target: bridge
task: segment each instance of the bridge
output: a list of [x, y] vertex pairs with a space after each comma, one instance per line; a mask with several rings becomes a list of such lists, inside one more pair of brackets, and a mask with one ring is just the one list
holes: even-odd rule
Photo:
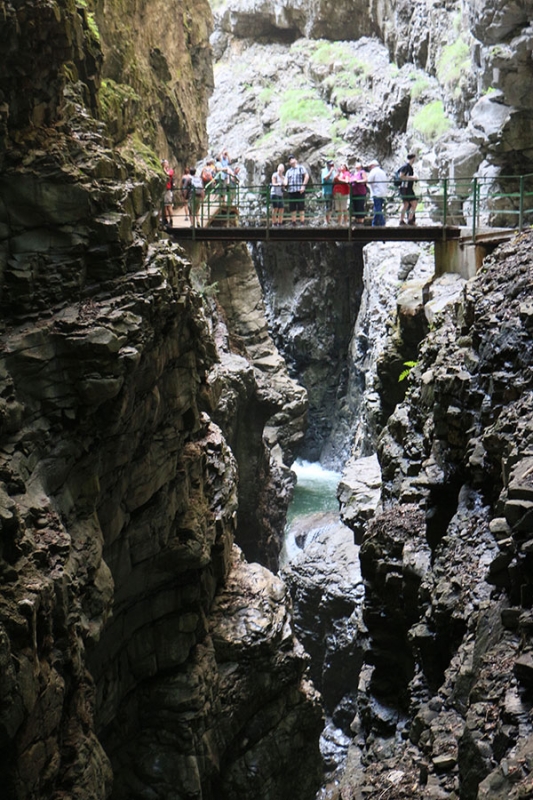
[[385, 205], [386, 226], [372, 227], [372, 203], [368, 197], [363, 221], [356, 219], [353, 209], [349, 207], [347, 224], [338, 224], [334, 211], [329, 224], [325, 223], [325, 202], [320, 188], [313, 187], [305, 194], [305, 215], [303, 224], [292, 224], [287, 204], [282, 226], [273, 225], [273, 211], [268, 187], [219, 187], [207, 192], [203, 200], [193, 200], [192, 209], [175, 191], [176, 204], [173, 210], [173, 224], [165, 229], [178, 242], [240, 241], [281, 243], [330, 241], [366, 244], [373, 241], [392, 242], [408, 241], [435, 243], [436, 274], [446, 270], [446, 264], [452, 264], [448, 271], [457, 271], [468, 276], [474, 273], [486, 253], [515, 232], [533, 223], [533, 175], [525, 175], [431, 181], [420, 181], [415, 185], [419, 203], [416, 211], [417, 225], [399, 226], [399, 218], [402, 201], [395, 187], [389, 185]]

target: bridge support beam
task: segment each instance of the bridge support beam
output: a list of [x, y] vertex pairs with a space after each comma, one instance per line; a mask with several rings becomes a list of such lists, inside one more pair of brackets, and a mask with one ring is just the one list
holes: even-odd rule
[[435, 274], [437, 278], [446, 273], [459, 273], [463, 278], [468, 279], [474, 276], [479, 268], [486, 254], [476, 243], [462, 239], [447, 239], [435, 241]]
[[435, 242], [435, 272], [436, 278], [447, 272], [460, 274], [464, 279], [471, 279], [481, 267], [486, 256], [490, 254], [501, 243], [508, 240], [515, 234], [509, 230], [502, 232], [479, 236], [474, 239], [470, 236], [457, 239], [451, 239], [439, 240]]

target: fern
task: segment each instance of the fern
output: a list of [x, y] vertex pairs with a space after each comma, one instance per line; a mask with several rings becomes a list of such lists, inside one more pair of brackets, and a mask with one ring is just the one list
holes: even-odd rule
[[405, 369], [401, 372], [398, 378], [398, 382], [405, 380], [409, 375], [412, 369], [417, 365], [418, 361], [405, 361], [404, 364]]

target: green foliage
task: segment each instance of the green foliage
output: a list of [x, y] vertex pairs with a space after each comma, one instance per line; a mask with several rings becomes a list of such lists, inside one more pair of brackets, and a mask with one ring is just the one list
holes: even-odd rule
[[94, 12], [89, 5], [88, 0], [75, 0], [76, 7], [85, 11], [85, 18], [90, 37], [97, 43], [100, 44], [101, 38], [100, 32], [97, 25]]
[[147, 169], [153, 172], [159, 173], [163, 177], [163, 172], [160, 159], [156, 153], [141, 139], [138, 133], [133, 133], [126, 138], [120, 147], [120, 152], [124, 159], [128, 161], [135, 166], [137, 175], [141, 176]]
[[254, 143], [256, 147], [262, 147], [272, 141], [276, 134], [276, 131], [269, 131], [258, 139]]
[[321, 42], [311, 56], [311, 61], [317, 64], [335, 65], [337, 73], [341, 67], [341, 69], [351, 73], [362, 75], [367, 74], [370, 70], [370, 66], [355, 55], [347, 44], [343, 42], [328, 42]]
[[114, 118], [123, 111], [124, 107], [134, 102], [139, 102], [141, 98], [130, 85], [117, 83], [111, 79], [104, 79], [101, 83], [99, 91], [99, 98], [103, 119]]
[[191, 271], [191, 282], [194, 289], [201, 297], [208, 298], [216, 296], [218, 293], [218, 282], [210, 283], [208, 282], [210, 278], [210, 271], [206, 263], [204, 261]]
[[429, 141], [433, 141], [451, 128], [451, 122], [445, 113], [443, 102], [438, 99], [429, 103], [418, 111], [415, 115], [412, 121], [413, 128], [419, 132], [423, 137]]
[[282, 99], [279, 114], [280, 124], [284, 127], [291, 122], [298, 122], [303, 123], [310, 122], [316, 119], [326, 117], [330, 115], [330, 111], [326, 103], [310, 90], [292, 89], [285, 92]]
[[411, 97], [416, 100], [419, 97], [427, 90], [430, 85], [429, 80], [425, 77], [418, 77], [414, 82], [411, 88]]
[[93, 12], [87, 12], [87, 23], [89, 31], [92, 37], [96, 42], [100, 43], [100, 39], [101, 39], [99, 30], [96, 21], [95, 16]]
[[417, 365], [418, 361], [405, 361], [404, 364], [405, 369], [401, 372], [398, 378], [398, 382], [404, 381], [410, 374], [411, 370]]
[[460, 91], [459, 82], [462, 76], [469, 71], [471, 66], [470, 51], [468, 44], [462, 38], [458, 38], [451, 44], [445, 46], [442, 51], [437, 64], [437, 78], [442, 85], [449, 87], [455, 86], [455, 92]]
[[269, 85], [262, 88], [258, 96], [258, 99], [262, 104], [267, 105], [272, 99], [274, 95], [274, 88], [270, 85]]
[[333, 124], [331, 128], [332, 134], [332, 138], [338, 137], [342, 137], [342, 136], [349, 124], [349, 120], [344, 117], [340, 117], [342, 118], [336, 120]]
[[354, 73], [347, 72], [335, 73], [330, 75], [324, 80], [323, 84], [330, 94], [332, 101], [339, 103], [350, 98], [362, 95], [363, 91], [360, 81]]

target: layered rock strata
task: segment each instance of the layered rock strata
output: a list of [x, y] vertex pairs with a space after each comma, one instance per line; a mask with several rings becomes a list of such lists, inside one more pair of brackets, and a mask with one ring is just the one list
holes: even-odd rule
[[380, 439], [379, 454], [382, 471], [384, 508], [368, 526], [361, 549], [361, 565], [366, 588], [364, 618], [370, 638], [367, 665], [360, 674], [358, 717], [352, 726], [364, 751], [364, 781], [348, 768], [344, 790], [356, 798], [385, 791], [387, 798], [418, 797], [497, 798], [527, 796], [531, 786], [530, 659], [531, 573], [529, 559], [530, 524], [532, 319], [531, 301], [533, 237], [524, 234], [486, 260], [481, 274], [467, 287], [455, 313], [445, 313], [423, 344], [405, 401], [395, 410]]
[[272, 336], [281, 349], [290, 370], [306, 388], [309, 399], [308, 425], [304, 446], [300, 448], [299, 455], [309, 460], [322, 460], [326, 463], [338, 464], [356, 414], [346, 399], [348, 376], [347, 362], [350, 345], [363, 291], [363, 257], [361, 248], [348, 245], [293, 246], [261, 245], [254, 249], [255, 262], [265, 299]]
[[[164, 91], [165, 63], [191, 70], [195, 56], [208, 69], [206, 8], [187, 9], [177, 42], [194, 42], [190, 53], [185, 44], [177, 62], [155, 49], [168, 41], [160, 32], [166, 13], [146, 10], [143, 36], [136, 42], [117, 9], [57, 2], [47, 6], [3, 4], [0, 157], [1, 386], [0, 399], [0, 571], [2, 579], [0, 626], [0, 768], [4, 795], [13, 800], [68, 797], [85, 798], [183, 797], [212, 799], [245, 797], [252, 783], [261, 797], [313, 796], [319, 779], [318, 735], [323, 724], [318, 696], [304, 677], [308, 660], [291, 633], [290, 603], [283, 584], [263, 567], [248, 564], [233, 544], [237, 529], [246, 526], [246, 515], [239, 511], [239, 469], [228, 441], [245, 439], [246, 408], [251, 398], [262, 410], [254, 420], [252, 441], [261, 445], [254, 458], [269, 461], [269, 442], [287, 494], [290, 489], [285, 462], [300, 434], [306, 392], [278, 376], [270, 388], [267, 365], [262, 372], [228, 331], [220, 347], [221, 307], [213, 308], [192, 285], [190, 261], [158, 233], [159, 204], [163, 183], [153, 147], [167, 148], [179, 135], [184, 153], [200, 155], [204, 128], [200, 113], [193, 120], [194, 90], [175, 104]], [[112, 38], [118, 33], [128, 54], [136, 47], [137, 59], [115, 99], [131, 88], [122, 119], [106, 129], [110, 84], [101, 95], [101, 64], [117, 85], [122, 73], [113, 60]], [[130, 126], [149, 109], [156, 118], [170, 102], [169, 125], [140, 138]], [[224, 368], [233, 358], [247, 383], [245, 392], [234, 391], [233, 376]], [[279, 741], [283, 741], [283, 780], [274, 778], [273, 761], [279, 764]], [[294, 411], [274, 421], [290, 395]], [[265, 338], [257, 346], [257, 360], [268, 357]], [[151, 88], [141, 97], [148, 68]], [[266, 325], [257, 308], [255, 327]], [[31, 42], [33, 59], [21, 48]], [[251, 526], [258, 542], [263, 529]]]

